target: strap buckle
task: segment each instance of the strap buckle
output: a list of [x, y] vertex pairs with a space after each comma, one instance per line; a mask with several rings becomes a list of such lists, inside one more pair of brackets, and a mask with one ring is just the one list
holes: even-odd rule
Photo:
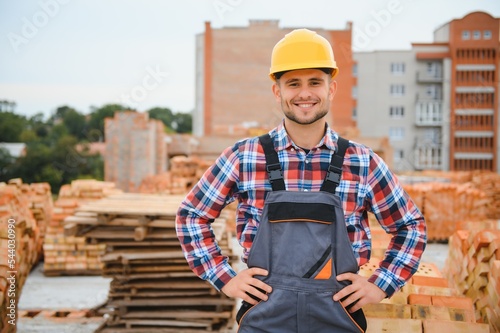
[[268, 173], [269, 179], [272, 182], [281, 179], [283, 179], [283, 173], [281, 167], [282, 166], [278, 163], [274, 164], [271, 164], [266, 166], [266, 169]]
[[338, 186], [340, 182], [342, 170], [341, 168], [331, 165], [330, 164], [325, 179], [334, 183]]

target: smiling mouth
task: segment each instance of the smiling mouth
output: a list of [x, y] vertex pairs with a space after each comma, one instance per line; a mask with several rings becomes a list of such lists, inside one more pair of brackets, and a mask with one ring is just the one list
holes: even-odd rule
[[295, 106], [302, 108], [309, 108], [314, 106], [315, 104], [316, 106], [316, 102], [310, 102], [308, 103], [294, 103]]

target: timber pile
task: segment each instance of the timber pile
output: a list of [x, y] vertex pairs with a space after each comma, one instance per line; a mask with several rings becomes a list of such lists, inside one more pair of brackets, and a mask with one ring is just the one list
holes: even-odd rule
[[32, 206], [29, 195], [32, 189], [30, 185], [24, 184], [18, 180], [14, 180], [11, 184], [0, 183], [0, 282], [0, 332], [5, 333], [16, 332], [15, 325], [9, 324], [9, 320], [14, 320], [17, 318], [15, 311], [13, 317], [7, 316], [12, 313], [7, 306], [11, 304], [12, 300], [17, 304], [25, 281], [34, 264], [38, 261], [39, 253], [37, 250], [41, 235], [39, 228], [31, 210]]
[[[406, 332], [411, 333], [476, 332], [481, 333], [490, 333], [489, 328], [486, 324], [478, 323], [472, 300], [460, 294], [458, 290], [449, 286], [447, 280], [443, 278], [439, 270], [434, 264], [426, 263], [421, 263], [411, 281], [389, 299], [385, 299], [379, 304], [364, 305], [363, 310], [367, 318], [368, 326], [367, 333], [377, 333], [381, 332], [392, 333]], [[371, 276], [373, 272], [379, 265], [380, 259], [373, 258], [360, 268], [360, 275], [367, 277]]]
[[461, 294], [465, 295], [473, 301], [476, 311], [476, 316], [490, 325], [490, 332], [500, 332], [500, 220], [487, 220], [480, 223], [484, 228], [479, 227], [479, 222], [467, 223], [473, 230], [458, 230], [450, 237], [449, 246], [449, 252], [444, 271], [450, 284], [456, 288]]
[[170, 159], [170, 171], [156, 175], [152, 175], [144, 178], [139, 187], [138, 193], [157, 194], [186, 194], [191, 188], [202, 176], [205, 171], [213, 162], [194, 157], [176, 156]]
[[404, 188], [415, 202], [425, 217], [427, 223], [428, 241], [447, 241], [457, 228], [457, 221], [468, 220], [481, 220], [490, 214], [490, 200], [484, 192], [474, 187], [472, 183], [459, 184], [455, 183], [419, 183], [411, 185], [404, 185]]
[[[104, 312], [108, 314], [108, 321], [97, 331], [102, 333], [135, 332], [187, 332], [223, 331], [231, 324], [236, 302], [215, 291], [211, 285], [194, 275], [185, 260], [175, 232], [175, 216], [183, 196], [135, 194], [122, 194], [113, 196], [79, 207], [73, 215], [65, 220], [66, 235], [85, 236], [91, 244], [105, 244], [106, 252], [101, 258], [104, 265], [103, 276], [112, 278], [108, 300]], [[213, 223], [214, 231], [223, 251], [234, 261], [230, 237], [226, 231], [226, 222], [221, 217]]]
[[63, 185], [60, 190], [58, 199], [55, 201], [54, 205], [52, 218], [47, 228], [46, 235], [43, 246], [44, 254], [44, 274], [47, 276], [70, 275], [100, 275], [102, 267], [99, 257], [104, 251], [104, 246], [97, 244], [86, 244], [85, 238], [79, 237], [66, 237], [64, 234], [64, 219], [73, 214], [76, 208], [83, 204], [98, 200], [111, 194], [120, 193], [122, 192], [115, 188], [114, 183], [105, 182], [94, 180], [76, 180], [69, 184]]

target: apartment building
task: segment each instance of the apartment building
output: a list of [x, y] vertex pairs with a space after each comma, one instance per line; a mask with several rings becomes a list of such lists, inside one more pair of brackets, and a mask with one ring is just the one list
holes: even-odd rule
[[380, 51], [354, 54], [357, 77], [357, 122], [362, 135], [382, 135], [386, 132], [394, 148], [395, 168], [401, 170], [419, 170], [428, 169], [465, 171], [479, 169], [500, 172], [499, 157], [499, 105], [500, 19], [483, 12], [473, 12], [460, 19], [453, 20], [436, 29], [433, 43], [413, 43], [410, 51]]
[[[205, 31], [196, 36], [196, 94], [195, 110], [193, 114], [193, 134], [198, 137], [219, 136], [248, 136], [252, 129], [266, 130], [276, 126], [283, 117], [280, 108], [276, 103], [271, 90], [272, 82], [268, 76], [272, 49], [276, 43], [295, 28], [281, 28], [277, 20], [251, 20], [248, 27], [235, 27], [213, 28], [208, 21], [205, 25]], [[321, 28], [307, 27], [329, 40], [333, 47], [337, 64], [341, 70], [336, 78], [340, 88], [335, 97], [334, 112], [330, 112], [329, 122], [339, 131], [355, 126], [352, 115], [355, 101], [352, 96], [354, 81], [351, 70], [353, 62], [351, 48], [352, 24], [348, 22], [345, 30], [329, 30]]]
[[375, 51], [375, 52], [354, 53], [354, 59], [356, 63], [353, 68], [353, 74], [357, 80], [357, 86], [354, 90], [354, 94], [357, 101], [355, 115], [359, 131], [363, 136], [374, 137], [388, 137], [393, 150], [393, 169], [397, 171], [410, 170], [414, 169], [414, 140], [416, 133], [414, 116], [416, 83], [413, 74], [416, 70], [413, 51]]

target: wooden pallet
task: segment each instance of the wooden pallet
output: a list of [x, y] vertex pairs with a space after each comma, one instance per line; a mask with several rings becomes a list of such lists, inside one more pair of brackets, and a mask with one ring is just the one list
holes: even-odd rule
[[[106, 309], [109, 320], [98, 332], [192, 332], [220, 331], [232, 320], [235, 307], [235, 301], [218, 292], [208, 283], [196, 277], [187, 264], [175, 231], [175, 216], [183, 196], [171, 196], [128, 194], [110, 196], [99, 201], [83, 205], [71, 216], [65, 219], [65, 235], [84, 236], [89, 244], [105, 244], [106, 251], [100, 258], [103, 265], [103, 276], [112, 278]], [[230, 240], [231, 236], [226, 230], [226, 221], [223, 216], [212, 223], [220, 248], [232, 261], [237, 259], [233, 253]]]

